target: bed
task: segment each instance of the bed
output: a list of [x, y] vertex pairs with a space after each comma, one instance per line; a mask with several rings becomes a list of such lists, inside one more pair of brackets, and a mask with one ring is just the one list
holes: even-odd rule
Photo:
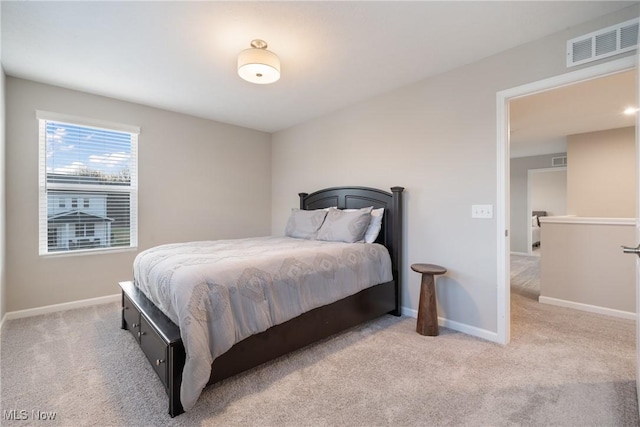
[[535, 248], [540, 247], [541, 231], [539, 217], [548, 215], [546, 211], [532, 211], [531, 224], [532, 247]]
[[[350, 283], [341, 283], [340, 287], [351, 288], [355, 292], [331, 302], [302, 312], [294, 317], [241, 339], [215, 358], [207, 370], [189, 369], [191, 361], [196, 356], [184, 349], [194, 348], [189, 333], [190, 323], [169, 311], [140, 283], [122, 282], [122, 329], [128, 330], [133, 334], [164, 386], [169, 398], [169, 413], [172, 417], [184, 412], [181, 397], [181, 388], [185, 371], [185, 384], [193, 382], [194, 372], [206, 372], [208, 379], [201, 376], [197, 380], [208, 385], [242, 372], [339, 332], [386, 314], [400, 315], [401, 287], [400, 269], [402, 262], [402, 187], [392, 187], [391, 192], [365, 187], [334, 187], [310, 193], [299, 193], [300, 211], [316, 211], [336, 207], [341, 210], [383, 209], [382, 224], [376, 239], [372, 244], [360, 245], [370, 253], [375, 252], [383, 246], [388, 253], [390, 272], [380, 276], [390, 279], [361, 288], [355, 288], [351, 280], [336, 272], [330, 274]], [[319, 245], [325, 250], [324, 242], [310, 242], [310, 246]], [[237, 241], [241, 245], [254, 244], [254, 242]], [[200, 245], [219, 245], [224, 243], [212, 242]], [[208, 336], [223, 331], [209, 331]], [[301, 253], [310, 249], [299, 249], [294, 249]], [[181, 297], [172, 296], [171, 302]], [[351, 244], [345, 243], [345, 252]], [[183, 332], [177, 325], [183, 324]], [[183, 334], [188, 340], [183, 341]]]

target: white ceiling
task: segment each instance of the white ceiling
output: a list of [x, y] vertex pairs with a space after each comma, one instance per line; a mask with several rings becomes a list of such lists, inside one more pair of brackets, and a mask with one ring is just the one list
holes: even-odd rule
[[[638, 2], [597, 1], [493, 2], [171, 2], [58, 2], [2, 1], [2, 64], [9, 75], [121, 99], [269, 132], [286, 128], [388, 91], [477, 60], [625, 7]], [[256, 38], [264, 39], [281, 60], [283, 77], [273, 85], [253, 85], [242, 80], [235, 73], [237, 54]]]
[[632, 70], [607, 76], [516, 99], [510, 102], [510, 131], [511, 157], [519, 157], [562, 152], [566, 151], [566, 136], [577, 134], [631, 126], [635, 125], [635, 115], [622, 114], [626, 107], [637, 107], [636, 92], [637, 70]]

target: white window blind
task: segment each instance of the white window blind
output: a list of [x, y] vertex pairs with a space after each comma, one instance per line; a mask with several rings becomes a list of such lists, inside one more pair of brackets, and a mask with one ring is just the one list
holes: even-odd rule
[[39, 251], [40, 255], [74, 252], [103, 251], [137, 247], [137, 144], [139, 131], [137, 127], [38, 111], [37, 116], [39, 123]]

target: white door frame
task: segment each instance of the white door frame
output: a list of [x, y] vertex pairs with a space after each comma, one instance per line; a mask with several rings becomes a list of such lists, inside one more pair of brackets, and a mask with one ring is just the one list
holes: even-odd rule
[[510, 202], [509, 187], [510, 181], [509, 114], [508, 104], [510, 100], [561, 87], [629, 70], [636, 67], [636, 56], [628, 56], [623, 58], [549, 78], [535, 82], [497, 92], [496, 116], [497, 120], [497, 200], [496, 206], [497, 238], [497, 341], [502, 344], [508, 344], [510, 340], [510, 240], [509, 235], [510, 221], [509, 212]]
[[[532, 189], [532, 175], [542, 173], [554, 172], [563, 171], [567, 171], [566, 165], [561, 167], [543, 168], [529, 169], [527, 172], [527, 213], [526, 224], [530, 224], [531, 222], [532, 205], [531, 201]], [[531, 255], [533, 254], [532, 245], [533, 244], [532, 237], [532, 233], [531, 226], [529, 226], [527, 236], [528, 254]]]

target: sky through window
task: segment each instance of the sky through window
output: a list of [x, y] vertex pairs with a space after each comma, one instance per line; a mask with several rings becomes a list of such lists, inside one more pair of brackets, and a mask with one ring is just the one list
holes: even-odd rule
[[88, 175], [117, 176], [128, 175], [131, 155], [131, 135], [127, 133], [49, 121], [46, 123], [46, 146], [47, 174], [80, 175]]

